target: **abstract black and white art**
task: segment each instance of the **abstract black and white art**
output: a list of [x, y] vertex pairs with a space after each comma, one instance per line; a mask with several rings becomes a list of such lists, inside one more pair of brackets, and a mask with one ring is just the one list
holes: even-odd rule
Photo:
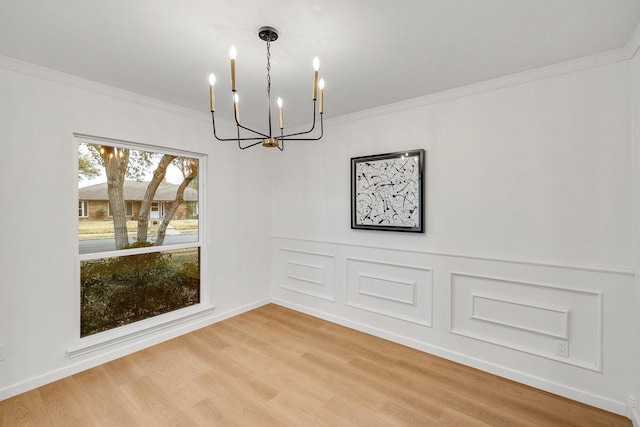
[[424, 220], [423, 191], [424, 161], [425, 153], [423, 149], [409, 151], [351, 158], [351, 229], [371, 229], [389, 231], [424, 232], [423, 224]]

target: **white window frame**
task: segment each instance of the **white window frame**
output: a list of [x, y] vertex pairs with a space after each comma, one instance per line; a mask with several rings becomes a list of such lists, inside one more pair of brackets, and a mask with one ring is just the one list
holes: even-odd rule
[[[169, 330], [185, 323], [212, 316], [215, 308], [211, 301], [211, 294], [208, 286], [203, 285], [208, 282], [208, 272], [205, 264], [202, 260], [208, 259], [207, 252], [208, 248], [203, 239], [206, 227], [205, 220], [206, 214], [199, 218], [198, 240], [196, 242], [155, 247], [128, 249], [94, 253], [80, 254], [77, 246], [75, 257], [75, 293], [74, 340], [67, 350], [67, 356], [72, 359], [89, 355], [95, 352], [118, 346], [140, 337], [164, 330]], [[80, 269], [81, 262], [88, 260], [155, 252], [161, 252], [200, 247], [200, 303], [106, 331], [101, 332], [85, 337], [80, 337], [81, 326]], [[74, 133], [76, 144], [84, 143], [89, 144], [101, 144], [133, 149], [195, 158], [199, 161], [198, 179], [199, 209], [206, 209], [205, 186], [207, 171], [208, 158], [206, 154], [114, 139], [82, 134]]]
[[81, 218], [87, 218], [89, 213], [88, 208], [88, 201], [86, 200], [78, 200], [79, 204], [78, 210], [79, 208], [79, 213], [78, 217]]

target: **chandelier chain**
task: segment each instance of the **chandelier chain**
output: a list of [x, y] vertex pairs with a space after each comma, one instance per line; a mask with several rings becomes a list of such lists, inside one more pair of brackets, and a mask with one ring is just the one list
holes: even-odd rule
[[271, 70], [270, 57], [271, 59], [270, 48], [270, 42], [268, 39], [266, 43], [267, 45], [267, 54], [266, 52], [267, 64], [266, 68], [267, 70], [267, 92], [270, 93], [271, 85], [270, 68]]

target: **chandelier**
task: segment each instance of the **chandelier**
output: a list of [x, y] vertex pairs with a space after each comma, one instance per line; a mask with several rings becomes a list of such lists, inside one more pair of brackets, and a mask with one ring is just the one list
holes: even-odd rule
[[[242, 125], [240, 121], [239, 98], [236, 88], [236, 62], [237, 52], [234, 46], [230, 48], [231, 71], [231, 87], [233, 98], [233, 110], [237, 134], [236, 138], [222, 138], [217, 136], [215, 121], [215, 76], [212, 72], [209, 78], [210, 88], [210, 103], [214, 137], [220, 141], [237, 141], [238, 147], [242, 150], [261, 144], [265, 147], [277, 147], [280, 151], [284, 150], [284, 141], [321, 140], [323, 133], [324, 79], [318, 80], [319, 59], [315, 57], [313, 61], [313, 120], [309, 130], [286, 134], [284, 132], [283, 102], [281, 98], [277, 98], [279, 122], [279, 134], [273, 132], [272, 117], [270, 62], [270, 44], [278, 39], [278, 32], [275, 28], [268, 26], [259, 28], [258, 37], [266, 43], [267, 73], [266, 77], [267, 83], [266, 87], [268, 106], [268, 133], [255, 130]], [[307, 136], [314, 131], [316, 124], [316, 110], [320, 117], [320, 126], [319, 136], [315, 137]]]

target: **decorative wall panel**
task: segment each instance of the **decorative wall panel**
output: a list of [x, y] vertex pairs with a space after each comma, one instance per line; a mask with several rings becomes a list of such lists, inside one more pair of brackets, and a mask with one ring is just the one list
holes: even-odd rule
[[530, 302], [496, 295], [472, 293], [472, 319], [509, 327], [565, 340], [569, 339], [570, 308]]
[[295, 292], [330, 301], [335, 301], [335, 258], [333, 255], [316, 252], [280, 248], [279, 252], [284, 270], [279, 278], [278, 287], [288, 291]]
[[597, 371], [601, 371], [602, 345], [602, 298], [599, 292], [542, 284], [521, 282], [507, 279], [451, 272], [451, 332], [457, 334]]
[[391, 317], [427, 326], [432, 326], [433, 286], [432, 269], [426, 267], [354, 258], [347, 258], [347, 305]]

